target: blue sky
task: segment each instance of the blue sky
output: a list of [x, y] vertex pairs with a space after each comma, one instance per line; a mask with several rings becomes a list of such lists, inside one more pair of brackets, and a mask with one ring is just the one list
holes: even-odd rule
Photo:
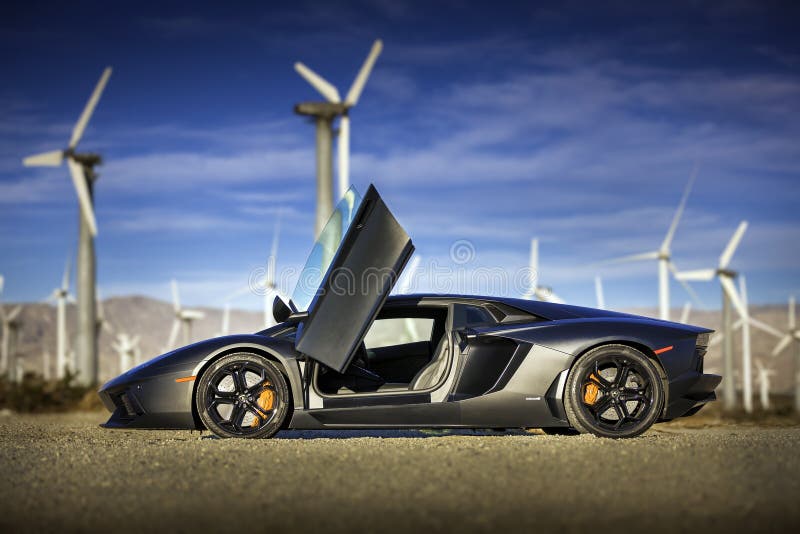
[[[142, 294], [167, 299], [169, 278], [179, 279], [185, 303], [217, 306], [266, 260], [277, 212], [284, 211], [278, 268], [300, 267], [314, 235], [314, 128], [291, 111], [294, 104], [318, 96], [291, 68], [300, 59], [345, 92], [375, 37], [384, 39], [384, 51], [352, 117], [352, 182], [362, 190], [373, 181], [411, 235], [425, 264], [450, 265], [450, 245], [468, 239], [477, 253], [466, 269], [498, 267], [512, 272], [527, 265], [530, 237], [540, 237], [541, 279], [571, 303], [594, 304], [593, 275], [603, 275], [607, 302], [614, 308], [656, 305], [656, 265], [650, 262], [601, 268], [590, 265], [606, 258], [655, 249], [659, 246], [695, 162], [699, 168], [697, 182], [673, 245], [673, 257], [681, 269], [711, 267], [741, 219], [752, 223], [731, 266], [746, 273], [753, 303], [779, 302], [800, 289], [800, 143], [800, 43], [797, 36], [798, 7], [778, 2], [670, 2], [663, 5], [580, 2], [535, 3], [378, 1], [343, 4], [329, 2], [253, 3], [25, 3], [7, 5], [0, 23], [0, 61], [5, 76], [0, 88], [0, 272], [6, 276], [5, 300], [42, 300], [59, 282], [64, 262], [76, 247], [77, 203], [66, 169], [25, 169], [21, 157], [65, 146], [70, 130], [105, 65], [115, 69], [80, 149], [100, 151], [106, 159], [97, 188], [99, 283], [104, 296]], [[695, 285], [708, 308], [719, 306], [717, 284]], [[687, 296], [673, 283], [673, 305], [680, 306]], [[244, 308], [260, 304], [253, 296], [236, 303]]]

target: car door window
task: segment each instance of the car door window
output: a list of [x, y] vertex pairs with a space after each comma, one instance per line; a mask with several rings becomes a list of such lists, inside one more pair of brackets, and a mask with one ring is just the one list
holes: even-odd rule
[[375, 320], [364, 339], [365, 344], [367, 349], [393, 346], [431, 340], [434, 318], [387, 318]]
[[457, 304], [454, 310], [454, 326], [458, 328], [490, 326], [495, 325], [496, 321], [489, 311], [481, 306], [462, 304]]

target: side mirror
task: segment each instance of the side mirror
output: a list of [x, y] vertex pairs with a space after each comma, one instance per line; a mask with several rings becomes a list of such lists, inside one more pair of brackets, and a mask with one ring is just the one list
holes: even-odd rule
[[272, 312], [274, 318], [277, 323], [281, 323], [287, 320], [293, 312], [291, 308], [278, 296], [276, 295], [273, 301]]

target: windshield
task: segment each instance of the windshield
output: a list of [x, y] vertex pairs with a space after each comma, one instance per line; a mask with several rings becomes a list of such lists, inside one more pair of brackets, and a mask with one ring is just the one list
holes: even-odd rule
[[301, 272], [296, 286], [292, 294], [291, 299], [298, 311], [307, 311], [309, 306], [320, 287], [336, 253], [360, 205], [362, 198], [354, 187], [350, 187], [340, 200], [313, 246], [310, 254]]

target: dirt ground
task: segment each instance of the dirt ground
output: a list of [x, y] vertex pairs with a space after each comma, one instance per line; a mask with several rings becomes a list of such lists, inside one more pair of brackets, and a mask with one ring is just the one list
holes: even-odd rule
[[273, 440], [220, 440], [198, 432], [105, 430], [99, 427], [106, 413], [61, 415], [0, 415], [0, 531], [144, 531], [151, 528], [168, 528], [173, 531], [246, 530], [277, 532], [395, 532], [474, 532], [516, 531], [603, 532], [611, 528], [626, 532], [686, 532], [798, 531], [800, 527], [800, 425], [783, 419], [762, 424], [723, 421], [712, 416], [659, 425], [637, 439], [617, 441], [586, 436], [554, 437], [520, 431], [498, 432], [384, 431], [282, 432]]

